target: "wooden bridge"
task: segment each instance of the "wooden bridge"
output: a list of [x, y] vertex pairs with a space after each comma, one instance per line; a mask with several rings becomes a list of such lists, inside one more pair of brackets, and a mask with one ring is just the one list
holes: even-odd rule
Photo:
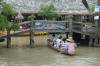
[[[28, 21], [20, 23], [19, 23], [21, 26], [26, 25], [28, 25], [28, 28], [26, 29], [20, 29], [17, 31], [13, 33], [9, 33], [8, 35], [1, 35], [0, 38], [7, 38], [8, 40], [9, 45], [8, 43], [7, 46], [8, 48], [11, 47], [11, 36], [19, 35], [19, 34], [27, 32], [30, 32], [30, 36], [29, 34], [30, 38], [30, 47], [33, 47], [34, 43], [34, 40], [32, 39], [34, 35], [33, 32], [54, 32], [58, 33], [56, 32], [65, 33], [69, 33], [71, 36], [73, 32], [79, 33], [83, 35], [87, 35], [90, 36], [90, 40], [89, 44], [91, 47], [92, 43], [92, 39], [96, 38], [97, 37], [97, 33], [98, 31], [96, 26], [86, 27], [85, 24], [84, 24], [81, 22], [74, 22], [60, 21], [53, 21], [39, 20], [35, 20], [33, 21]], [[95, 40], [96, 42], [94, 43], [97, 43], [97, 39]]]

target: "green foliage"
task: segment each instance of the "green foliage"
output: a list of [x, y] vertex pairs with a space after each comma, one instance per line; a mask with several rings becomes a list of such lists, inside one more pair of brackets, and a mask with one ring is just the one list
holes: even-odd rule
[[5, 16], [0, 14], [0, 30], [2, 30], [2, 31], [6, 28], [10, 29], [9, 28], [11, 27], [11, 23], [7, 20]]
[[17, 12], [14, 11], [12, 6], [11, 5], [4, 2], [3, 4], [1, 0], [0, 1], [2, 3], [3, 9], [1, 14], [0, 15], [0, 31], [2, 31], [6, 29], [10, 29], [15, 31], [16, 30], [19, 28], [19, 25], [17, 24], [12, 25], [10, 21], [9, 23], [8, 17], [9, 18], [8, 16], [12, 16]]
[[8, 16], [11, 15], [12, 16], [16, 14], [16, 13], [11, 5], [4, 2], [2, 5], [3, 7], [2, 13], [4, 16]]
[[29, 16], [28, 15], [28, 20], [31, 20], [35, 18], [35, 16], [33, 15]]
[[94, 12], [95, 10], [95, 5], [93, 4], [92, 6], [88, 11], [91, 16]]
[[38, 12], [38, 16], [40, 16], [47, 17], [47, 18], [52, 20], [56, 20], [59, 16], [56, 12], [58, 10], [54, 7], [53, 3], [50, 3], [50, 5], [43, 5], [43, 3], [40, 7], [40, 11]]
[[10, 30], [14, 30], [15, 31], [19, 29], [20, 27], [20, 25], [18, 24], [13, 24], [10, 29]]
[[92, 26], [96, 24], [94, 23], [88, 22], [84, 23], [87, 25], [91, 25]]

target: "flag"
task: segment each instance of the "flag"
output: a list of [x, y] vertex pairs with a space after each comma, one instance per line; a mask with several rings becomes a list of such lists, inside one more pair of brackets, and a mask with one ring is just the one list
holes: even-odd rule
[[86, 0], [82, 0], [82, 2], [87, 9], [90, 9], [88, 4]]

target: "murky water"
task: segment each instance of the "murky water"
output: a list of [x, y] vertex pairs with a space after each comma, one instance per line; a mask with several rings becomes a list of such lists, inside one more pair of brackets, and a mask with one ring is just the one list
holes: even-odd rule
[[13, 40], [12, 43], [13, 45], [17, 45], [19, 46], [15, 47], [9, 49], [5, 48], [2, 48], [2, 45], [6, 44], [4, 43], [6, 42], [0, 43], [1, 46], [0, 51], [0, 66], [100, 66], [100, 51], [99, 53], [100, 47], [77, 47], [77, 51], [75, 56], [69, 56], [61, 54], [48, 47], [47, 46], [46, 39], [50, 38], [50, 36], [46, 35], [48, 36], [35, 36], [35, 39], [34, 37], [36, 46], [35, 48], [23, 47], [25, 45], [29, 45], [29, 41], [28, 39], [30, 38], [26, 37], [20, 37], [22, 38], [16, 37], [17, 38], [13, 37], [12, 40]]

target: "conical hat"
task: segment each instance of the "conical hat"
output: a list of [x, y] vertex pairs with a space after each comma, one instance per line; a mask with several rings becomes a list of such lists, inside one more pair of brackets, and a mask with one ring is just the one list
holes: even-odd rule
[[69, 37], [67, 40], [67, 41], [74, 42], [74, 41], [72, 37]]

